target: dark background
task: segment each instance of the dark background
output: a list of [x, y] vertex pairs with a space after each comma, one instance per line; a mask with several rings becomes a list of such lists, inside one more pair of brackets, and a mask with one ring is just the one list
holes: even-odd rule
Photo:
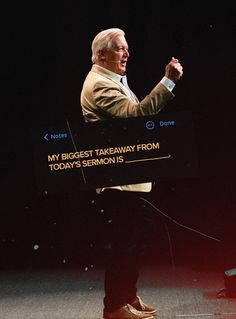
[[7, 7], [2, 10], [2, 52], [1, 137], [1, 167], [0, 266], [5, 268], [92, 265], [102, 263], [103, 257], [102, 222], [93, 191], [73, 189], [67, 193], [50, 193], [38, 194], [34, 173], [31, 133], [34, 128], [64, 123], [67, 118], [82, 122], [79, 97], [83, 81], [91, 66], [91, 41], [100, 30], [111, 27], [119, 27], [125, 30], [130, 50], [130, 57], [127, 70], [130, 86], [141, 100], [163, 76], [165, 66], [173, 56], [178, 57], [184, 68], [184, 75], [175, 88], [175, 98], [163, 112], [191, 110], [193, 115], [196, 147], [198, 155], [199, 177], [157, 183], [152, 195], [154, 203], [168, 215], [186, 225], [221, 240], [220, 243], [174, 224], [157, 216], [157, 231], [153, 236], [153, 246], [150, 262], [171, 262], [167, 237], [171, 237], [175, 262], [201, 267], [220, 268], [236, 267], [235, 230], [236, 223], [235, 210], [235, 79], [235, 11], [233, 4], [209, 2], [203, 4], [184, 1], [167, 2], [159, 1], [147, 1], [140, 3], [135, 1], [121, 2], [102, 1], [96, 2], [68, 1], [64, 6], [52, 5], [21, 4]]

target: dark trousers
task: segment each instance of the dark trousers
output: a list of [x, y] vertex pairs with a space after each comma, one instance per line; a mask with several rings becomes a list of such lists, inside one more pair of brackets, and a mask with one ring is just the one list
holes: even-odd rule
[[99, 194], [101, 207], [104, 211], [104, 220], [107, 239], [107, 252], [105, 264], [105, 277], [104, 286], [105, 290], [104, 305], [104, 309], [110, 312], [114, 311], [124, 305], [131, 302], [136, 298], [137, 292], [137, 282], [139, 275], [139, 271], [142, 260], [145, 259], [145, 253], [151, 244], [154, 223], [153, 212], [150, 211], [150, 207], [139, 197], [145, 197], [147, 193], [131, 192], [108, 189], [104, 191], [100, 196]]

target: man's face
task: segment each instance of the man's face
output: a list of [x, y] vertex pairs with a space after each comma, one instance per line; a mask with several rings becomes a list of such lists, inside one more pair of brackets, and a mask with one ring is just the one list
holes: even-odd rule
[[104, 67], [108, 69], [113, 72], [121, 75], [125, 73], [126, 69], [126, 65], [129, 57], [128, 46], [126, 39], [122, 36], [117, 36], [117, 37], [113, 39], [112, 47], [109, 49], [103, 51], [103, 57]]

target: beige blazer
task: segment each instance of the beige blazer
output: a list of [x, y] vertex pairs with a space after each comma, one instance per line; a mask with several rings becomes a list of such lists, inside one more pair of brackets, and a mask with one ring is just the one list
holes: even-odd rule
[[[163, 108], [175, 95], [167, 89], [163, 84], [158, 83], [146, 97], [141, 101], [139, 101], [133, 92], [129, 90], [120, 82], [121, 76], [118, 75], [94, 64], [91, 70], [85, 79], [81, 93], [81, 103], [83, 115], [86, 122], [92, 122], [100, 120], [106, 120], [110, 118], [122, 118], [135, 117], [149, 115], [153, 115], [159, 113]], [[117, 189], [123, 191], [127, 191], [150, 192], [152, 187], [152, 182], [142, 183], [127, 185], [107, 187]], [[99, 193], [103, 191], [106, 187], [95, 190]]]
[[85, 79], [81, 93], [81, 103], [83, 115], [86, 122], [90, 122], [100, 120], [105, 120], [111, 118], [124, 118], [158, 114], [163, 108], [175, 95], [164, 86], [159, 82], [146, 97], [141, 101], [139, 101], [132, 91], [132, 97], [130, 94], [119, 80], [120, 76], [109, 71], [94, 64], [91, 70]]

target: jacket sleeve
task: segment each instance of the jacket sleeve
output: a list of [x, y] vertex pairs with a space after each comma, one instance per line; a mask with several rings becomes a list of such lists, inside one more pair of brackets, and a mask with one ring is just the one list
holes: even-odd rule
[[174, 96], [174, 94], [168, 90], [165, 86], [160, 83], [158, 83], [148, 95], [140, 102], [134, 101], [128, 96], [118, 87], [112, 86], [114, 87], [109, 86], [105, 83], [98, 82], [94, 87], [93, 96], [97, 111], [99, 110], [105, 116], [116, 118], [139, 117], [137, 116], [153, 115], [159, 113], [164, 107]]

